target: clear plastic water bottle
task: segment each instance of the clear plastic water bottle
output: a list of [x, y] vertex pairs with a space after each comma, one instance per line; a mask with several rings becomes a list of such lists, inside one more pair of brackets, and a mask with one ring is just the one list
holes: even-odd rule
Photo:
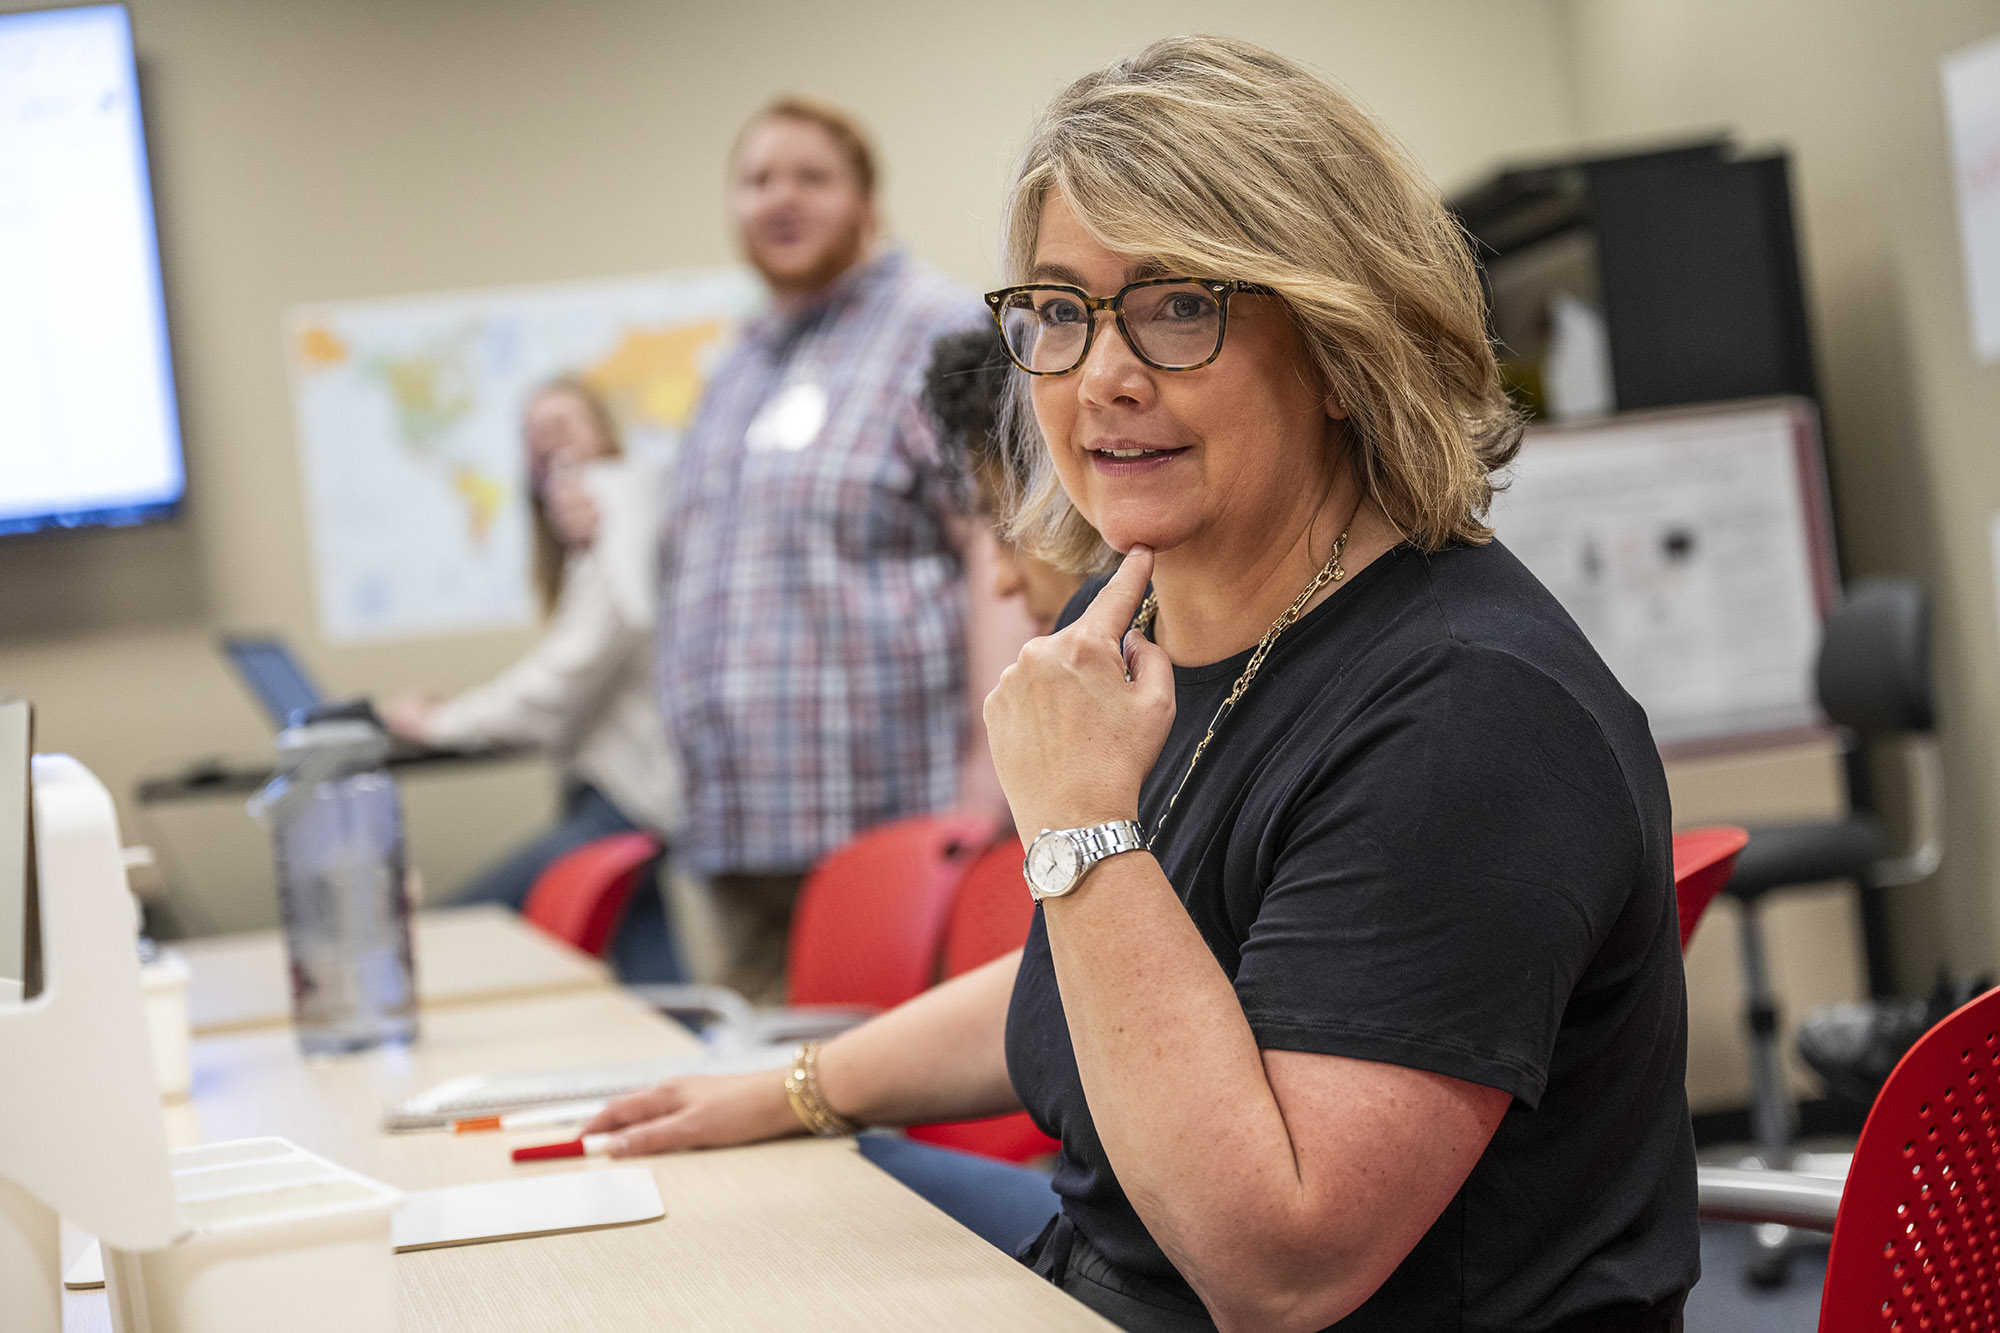
[[385, 764], [390, 740], [365, 707], [334, 716], [311, 716], [280, 733], [278, 769], [270, 785], [251, 802], [252, 812], [268, 818], [273, 836], [296, 1027], [302, 1049], [309, 1055], [342, 1053], [413, 1042], [418, 1029], [399, 790]]

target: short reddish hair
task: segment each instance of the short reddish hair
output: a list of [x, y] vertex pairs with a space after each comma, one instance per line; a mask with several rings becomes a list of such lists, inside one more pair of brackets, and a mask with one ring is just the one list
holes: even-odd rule
[[789, 119], [817, 125], [828, 133], [848, 160], [865, 197], [873, 199], [877, 180], [875, 155], [870, 138], [858, 121], [848, 113], [829, 104], [805, 96], [785, 95], [766, 105], [748, 120], [739, 132], [731, 152], [732, 165], [739, 155], [744, 137], [755, 127], [773, 119]]

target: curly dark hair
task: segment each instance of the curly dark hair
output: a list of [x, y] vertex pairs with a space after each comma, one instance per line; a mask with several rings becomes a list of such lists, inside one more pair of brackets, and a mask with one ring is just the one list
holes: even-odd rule
[[[1006, 486], [1007, 453], [998, 437], [997, 425], [1001, 398], [1005, 390], [1009, 365], [997, 327], [989, 323], [942, 336], [933, 342], [922, 395], [923, 406], [936, 425], [943, 464], [947, 474], [959, 482], [998, 488]], [[990, 503], [997, 495], [980, 497]]]

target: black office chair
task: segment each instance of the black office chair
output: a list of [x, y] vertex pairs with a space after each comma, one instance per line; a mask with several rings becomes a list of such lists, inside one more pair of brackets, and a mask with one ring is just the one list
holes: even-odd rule
[[[1764, 1166], [1783, 1170], [1792, 1166], [1791, 1106], [1779, 1065], [1777, 1005], [1770, 988], [1759, 910], [1765, 895], [1784, 888], [1849, 878], [1868, 892], [1913, 883], [1930, 875], [1939, 863], [1940, 768], [1935, 738], [1928, 605], [1924, 589], [1910, 581], [1884, 578], [1856, 582], [1826, 622], [1816, 668], [1817, 693], [1823, 710], [1846, 734], [1846, 772], [1850, 813], [1839, 820], [1753, 828], [1724, 891], [1738, 902], [1753, 1093], [1752, 1128]], [[1866, 764], [1871, 744], [1893, 740], [1904, 742], [1909, 753], [1911, 848], [1892, 854]], [[1758, 1246], [1747, 1275], [1754, 1284], [1772, 1286], [1784, 1282], [1789, 1255], [1788, 1238], [1779, 1227], [1759, 1231]]]

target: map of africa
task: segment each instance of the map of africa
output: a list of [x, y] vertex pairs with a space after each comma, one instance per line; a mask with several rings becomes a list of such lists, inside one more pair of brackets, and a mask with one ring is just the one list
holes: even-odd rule
[[578, 375], [602, 395], [620, 427], [628, 453], [643, 459], [668, 460], [691, 415], [705, 375], [734, 324], [757, 303], [760, 288], [746, 273], [728, 269], [536, 288], [316, 305], [291, 312], [286, 331], [321, 626], [329, 641], [353, 641], [520, 625], [532, 619], [531, 536], [519, 426], [520, 410], [535, 387], [560, 373]]

